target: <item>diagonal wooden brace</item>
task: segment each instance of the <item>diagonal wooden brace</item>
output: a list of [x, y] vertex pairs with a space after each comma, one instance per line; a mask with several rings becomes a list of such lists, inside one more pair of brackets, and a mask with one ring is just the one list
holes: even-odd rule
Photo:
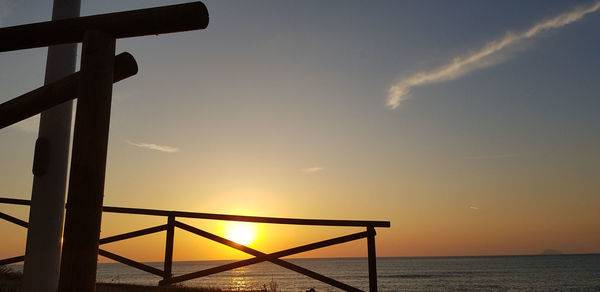
[[145, 264], [140, 263], [136, 261], [118, 255], [107, 251], [102, 249], [98, 249], [98, 254], [105, 257], [125, 264], [158, 276], [163, 277], [165, 273], [161, 270], [150, 266]]
[[[76, 98], [80, 79], [80, 72], [76, 72], [52, 83], [46, 85], [1, 104], [0, 105], [0, 129], [21, 121], [62, 103]], [[125, 52], [115, 56], [114, 75], [114, 83], [137, 74], [138, 69], [137, 64], [133, 56], [129, 53]]]
[[347, 291], [362, 291], [356, 288], [328, 277], [280, 259], [279, 258], [311, 250], [355, 240], [369, 236], [371, 232], [362, 232], [327, 240], [285, 250], [269, 254], [266, 254], [224, 238], [183, 223], [175, 221], [175, 226], [190, 232], [231, 247], [255, 256], [255, 258], [240, 261], [205, 270], [174, 277], [159, 282], [159, 285], [166, 285], [233, 269], [265, 261], [268, 261], [294, 271]]
[[7, 265], [15, 263], [24, 261], [24, 257], [26, 256], [22, 255], [24, 256], [20, 256], [4, 259], [0, 260], [0, 266]]
[[114, 242], [128, 239], [137, 237], [167, 230], [168, 225], [164, 224], [166, 225], [161, 225], [140, 230], [121, 234], [108, 237], [100, 239], [99, 242], [100, 245]]
[[0, 212], [0, 219], [3, 219], [12, 223], [23, 227], [28, 228], [28, 222], [22, 220], [4, 213]]

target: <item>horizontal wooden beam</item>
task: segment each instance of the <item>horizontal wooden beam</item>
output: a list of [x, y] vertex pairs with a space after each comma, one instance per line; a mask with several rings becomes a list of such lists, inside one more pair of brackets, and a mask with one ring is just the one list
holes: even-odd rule
[[[186, 218], [206, 219], [230, 221], [237, 221], [262, 223], [279, 224], [302, 225], [328, 226], [369, 227], [376, 227], [389, 228], [391, 225], [390, 221], [376, 221], [354, 220], [338, 220], [316, 219], [304, 219], [288, 218], [266, 217], [248, 216], [201, 213], [162, 210], [149, 209], [131, 208], [104, 206], [102, 211], [112, 213], [132, 214], [158, 216], [170, 216]], [[11, 203], [5, 200], [24, 202], [29, 202], [28, 200], [24, 200], [0, 198], [0, 203]]]
[[117, 235], [104, 238], [100, 239], [99, 242], [100, 245], [109, 243], [123, 240], [137, 237], [154, 233], [159, 232], [166, 230], [168, 225], [164, 224], [166, 225], [162, 225], [148, 228], [135, 231]]
[[317, 219], [304, 219], [288, 218], [266, 217], [250, 216], [232, 215], [205, 213], [186, 212], [148, 209], [133, 208], [113, 207], [105, 206], [103, 209], [104, 212], [132, 214], [162, 216], [172, 216], [185, 218], [208, 219], [215, 220], [236, 221], [262, 223], [278, 224], [301, 225], [328, 226], [366, 227], [370, 226], [390, 228], [390, 221], [376, 221], [354, 220], [339, 220]]
[[4, 204], [21, 205], [25, 205], [29, 206], [30, 204], [30, 200], [19, 199], [11, 198], [0, 198], [0, 203]]
[[[62, 103], [76, 98], [80, 79], [80, 72], [76, 72], [58, 80], [8, 101], [0, 104], [0, 129], [4, 128], [35, 115]], [[134, 75], [138, 72], [138, 66], [133, 56], [126, 52], [115, 56], [114, 75], [114, 83]]]
[[122, 38], [152, 35], [202, 29], [207, 27], [209, 20], [208, 10], [202, 2], [190, 3], [128, 11], [67, 19], [0, 28], [0, 52], [32, 48], [68, 43], [82, 42], [84, 32], [90, 30], [100, 30], [111, 35], [116, 38]]
[[99, 249], [98, 254], [105, 257], [127, 265], [141, 270], [158, 276], [163, 277], [165, 273], [161, 270], [150, 266], [145, 264], [140, 263], [135, 261], [118, 255], [107, 251], [102, 249]]

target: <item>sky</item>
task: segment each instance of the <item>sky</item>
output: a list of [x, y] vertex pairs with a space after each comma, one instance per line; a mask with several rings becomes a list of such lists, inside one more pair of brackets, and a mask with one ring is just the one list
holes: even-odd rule
[[[537, 254], [549, 248], [567, 253], [600, 253], [600, 98], [600, 33], [600, 1], [449, 1], [205, 1], [211, 20], [206, 30], [117, 40], [117, 53], [129, 51], [139, 63], [139, 74], [114, 85], [104, 205], [278, 217], [377, 220], [391, 221], [391, 228], [377, 229], [377, 256], [437, 256]], [[33, 148], [39, 121], [34, 118], [0, 130], [0, 196], [27, 199], [31, 196]], [[0, 103], [43, 85], [46, 48], [0, 53]], [[359, 231], [361, 229], [257, 225], [256, 240], [250, 245], [262, 251], [273, 251]], [[0, 0], [0, 27], [50, 20], [52, 1]], [[241, 258], [245, 255], [178, 231], [175, 235], [175, 260]], [[142, 261], [162, 260], [164, 234], [160, 234], [109, 245], [106, 249]], [[166, 219], [143, 216], [104, 214], [101, 237], [166, 223]], [[82, 16], [180, 3], [176, 1], [82, 1]], [[25, 248], [25, 229], [0, 221], [0, 231], [9, 237], [0, 243], [0, 258], [21, 255]], [[299, 255], [305, 257], [366, 257], [366, 239]], [[183, 220], [224, 236], [231, 227], [222, 222]], [[1, 211], [27, 220], [27, 207], [0, 206]]]

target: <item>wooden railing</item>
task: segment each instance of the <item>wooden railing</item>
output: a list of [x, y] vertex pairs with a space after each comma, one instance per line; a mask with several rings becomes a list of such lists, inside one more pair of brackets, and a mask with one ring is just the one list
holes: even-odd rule
[[[214, 274], [258, 263], [267, 261], [315, 279], [346, 291], [363, 291], [359, 289], [329, 277], [299, 266], [281, 258], [296, 254], [360, 239], [367, 238], [369, 285], [369, 291], [377, 291], [377, 281], [375, 239], [376, 227], [390, 228], [390, 221], [325, 220], [321, 219], [306, 219], [244, 216], [146, 209], [103, 206], [103, 212], [113, 213], [158, 216], [166, 217], [166, 224], [151, 227], [100, 239], [100, 245], [124, 240], [159, 232], [166, 231], [164, 265], [162, 270], [110, 252], [99, 248], [99, 255], [164, 278], [157, 284], [162, 285], [168, 285]], [[350, 227], [365, 227], [365, 231], [303, 245], [268, 254], [230, 240], [179, 221], [176, 218], [189, 218], [215, 220], [295, 225]], [[195, 272], [179, 275], [172, 275], [174, 231], [176, 227], [181, 229], [249, 254], [255, 257]], [[27, 222], [4, 213], [0, 212], [0, 218], [27, 228]], [[18, 199], [0, 198], [0, 203], [22, 205], [29, 205], [31, 201]], [[0, 265], [4, 265], [24, 261], [24, 255], [0, 260]]]

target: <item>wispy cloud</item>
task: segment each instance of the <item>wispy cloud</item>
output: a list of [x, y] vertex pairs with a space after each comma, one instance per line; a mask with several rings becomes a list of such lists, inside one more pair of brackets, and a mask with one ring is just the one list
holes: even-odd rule
[[301, 170], [303, 172], [308, 174], [318, 172], [323, 170], [324, 168], [319, 166], [315, 166], [315, 167], [306, 168]]
[[477, 211], [481, 209], [480, 208], [476, 206], [469, 206], [469, 209]]
[[505, 59], [509, 46], [517, 44], [525, 40], [533, 38], [540, 33], [546, 31], [559, 28], [582, 19], [587, 14], [595, 12], [600, 9], [600, 1], [591, 5], [583, 7], [579, 7], [546, 20], [538, 22], [529, 28], [520, 32], [506, 32], [502, 38], [488, 42], [483, 47], [479, 49], [454, 58], [448, 63], [428, 71], [418, 72], [400, 80], [389, 87], [388, 91], [387, 106], [393, 109], [397, 108], [404, 100], [408, 99], [411, 89], [415, 87], [452, 80], [456, 79], [475, 70], [495, 65]]
[[134, 146], [142, 148], [146, 148], [149, 149], [163, 152], [172, 153], [179, 152], [180, 150], [179, 148], [170, 146], [154, 144], [150, 143], [140, 143], [129, 141], [127, 141], [128, 144]]

